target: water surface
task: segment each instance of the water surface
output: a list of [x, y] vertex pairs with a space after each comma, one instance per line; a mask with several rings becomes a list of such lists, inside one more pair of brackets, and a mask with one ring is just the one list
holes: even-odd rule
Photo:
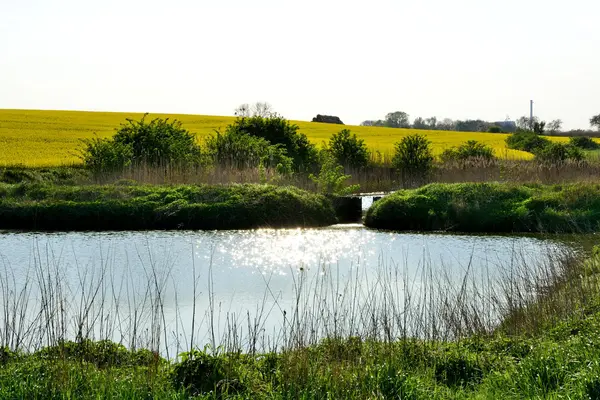
[[[77, 320], [85, 320], [90, 336], [106, 337], [136, 346], [163, 346], [172, 355], [189, 346], [194, 331], [193, 343], [201, 347], [206, 343], [225, 344], [224, 335], [234, 327], [240, 332], [237, 339], [247, 347], [251, 330], [265, 342], [284, 341], [287, 327], [299, 312], [320, 326], [311, 329], [321, 335], [334, 324], [336, 329], [363, 329], [366, 322], [361, 320], [370, 304], [386, 307], [393, 303], [405, 303], [407, 290], [416, 296], [437, 281], [460, 286], [466, 276], [478, 286], [485, 287], [512, 270], [530, 269], [551, 261], [552, 257], [570, 245], [558, 240], [540, 237], [396, 233], [371, 230], [357, 224], [315, 229], [296, 229], [199, 232], [181, 231], [82, 233], [31, 233], [5, 232], [0, 235], [0, 283], [2, 308], [23, 291], [29, 297], [27, 326], [40, 325], [41, 305], [50, 303], [63, 317], [65, 334], [70, 337], [78, 330]], [[40, 327], [39, 342], [49, 340]], [[333, 314], [344, 311], [342, 318]]]

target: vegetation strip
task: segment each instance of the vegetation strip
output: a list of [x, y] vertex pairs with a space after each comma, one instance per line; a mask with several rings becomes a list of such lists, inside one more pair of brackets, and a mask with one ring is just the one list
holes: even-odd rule
[[126, 183], [113, 185], [63, 186], [43, 184], [0, 184], [0, 228], [9, 229], [72, 230], [132, 230], [155, 229], [246, 229], [262, 227], [312, 227], [329, 225], [337, 222], [331, 201], [324, 196], [307, 192], [293, 187], [278, 187], [267, 185], [190, 185], [168, 186], [133, 185]]
[[[82, 148], [81, 139], [110, 138], [115, 134], [115, 129], [127, 118], [138, 120], [144, 115], [140, 113], [122, 113], [71, 111], [13, 110], [1, 109], [0, 114], [0, 138], [5, 150], [0, 155], [0, 165], [24, 165], [33, 167], [81, 164], [79, 155]], [[393, 153], [395, 143], [405, 136], [419, 132], [425, 134], [431, 140], [434, 153], [438, 155], [448, 148], [459, 145], [468, 140], [477, 140], [492, 147], [498, 157], [513, 159], [532, 159], [531, 154], [506, 148], [504, 140], [508, 135], [483, 132], [437, 131], [366, 126], [346, 126], [364, 140], [371, 150], [383, 153]], [[149, 119], [159, 117], [165, 119], [182, 121], [184, 127], [195, 134], [200, 144], [217, 130], [222, 130], [235, 122], [236, 117], [226, 117], [199, 115], [165, 114], [150, 114]], [[293, 121], [312, 143], [319, 145], [329, 140], [331, 136], [341, 130], [340, 125], [298, 121]], [[555, 137], [551, 141], [567, 142], [569, 138]]]
[[379, 229], [429, 231], [439, 230], [463, 232], [541, 232], [576, 233], [597, 231], [600, 224], [600, 185], [594, 184], [543, 185], [531, 184], [521, 185], [493, 183], [466, 183], [462, 184], [431, 184], [415, 190], [401, 190], [380, 200], [369, 209], [365, 221], [366, 226]]

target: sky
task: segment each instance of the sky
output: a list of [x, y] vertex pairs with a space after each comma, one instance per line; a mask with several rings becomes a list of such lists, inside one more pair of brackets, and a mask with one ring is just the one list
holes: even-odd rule
[[168, 0], [0, 0], [0, 108], [157, 112], [217, 115], [232, 115], [238, 104], [265, 101], [287, 119], [309, 120], [317, 114], [337, 115], [347, 124], [357, 124], [366, 119], [383, 119], [388, 112], [403, 110], [412, 116], [499, 121], [529, 114], [529, 99], [535, 101], [535, 115], [544, 120], [563, 119], [565, 129], [589, 128], [589, 117], [600, 113], [600, 0], [365, 0]]

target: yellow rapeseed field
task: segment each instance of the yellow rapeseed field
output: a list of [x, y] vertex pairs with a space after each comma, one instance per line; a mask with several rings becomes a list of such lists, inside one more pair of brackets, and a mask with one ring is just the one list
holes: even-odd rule
[[[134, 113], [24, 110], [0, 110], [0, 165], [52, 166], [77, 164], [81, 162], [78, 155], [82, 146], [81, 139], [94, 137], [110, 137], [117, 127], [128, 118], [139, 119], [144, 114]], [[432, 143], [435, 154], [440, 154], [444, 149], [458, 145], [468, 140], [476, 140], [491, 146], [499, 158], [526, 159], [533, 157], [529, 153], [506, 149], [505, 144], [505, 135], [485, 133], [434, 131], [418, 131], [410, 129], [397, 129], [376, 127], [344, 126], [364, 139], [370, 149], [389, 155], [393, 153], [393, 145], [403, 137], [414, 132], [419, 132], [427, 136]], [[196, 133], [199, 141], [216, 130], [223, 129], [233, 121], [234, 117], [168, 114], [150, 114], [148, 118], [160, 117], [180, 120], [189, 131]], [[342, 126], [308, 122], [294, 121], [311, 141], [319, 145], [328, 140], [331, 135], [340, 130]], [[565, 141], [567, 138], [552, 138], [552, 140]]]

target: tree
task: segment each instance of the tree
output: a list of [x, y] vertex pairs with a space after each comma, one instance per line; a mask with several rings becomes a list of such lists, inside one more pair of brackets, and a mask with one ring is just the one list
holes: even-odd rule
[[544, 135], [545, 131], [546, 122], [542, 121], [543, 122], [535, 122], [533, 128], [533, 130], [536, 134], [540, 135]]
[[274, 145], [262, 137], [257, 137], [234, 131], [229, 130], [224, 133], [218, 132], [206, 138], [205, 143], [206, 149], [208, 154], [212, 159], [214, 163], [224, 167], [230, 167], [241, 169], [264, 167], [269, 168], [276, 168], [279, 173], [288, 173], [292, 171], [293, 160], [287, 156], [287, 152], [284, 146], [280, 144]]
[[590, 137], [584, 136], [574, 136], [569, 138], [569, 143], [571, 146], [586, 150], [596, 150], [600, 148], [600, 144], [595, 141]]
[[446, 149], [441, 155], [441, 159], [446, 162], [449, 161], [477, 161], [484, 160], [489, 161], [494, 159], [493, 149], [489, 146], [474, 140], [470, 140], [459, 146]]
[[269, 103], [265, 102], [257, 102], [252, 105], [245, 103], [237, 107], [234, 112], [234, 115], [238, 117], [259, 117], [266, 118], [275, 117], [277, 114]]
[[462, 121], [460, 120], [456, 121], [455, 129], [458, 131], [471, 132], [483, 132], [487, 131], [492, 124], [488, 122], [479, 119], [477, 120], [466, 120]]
[[250, 106], [248, 103], [244, 103], [237, 107], [234, 111], [234, 115], [238, 117], [250, 117], [251, 115]]
[[429, 127], [424, 119], [420, 117], [418, 117], [414, 120], [413, 124], [413, 128], [416, 129], [428, 129]]
[[406, 112], [400, 111], [395, 111], [397, 112], [388, 113], [385, 118], [385, 126], [395, 128], [410, 128], [409, 116]]
[[339, 132], [333, 134], [329, 141], [329, 150], [337, 163], [354, 168], [362, 168], [367, 166], [369, 159], [369, 155], [367, 147], [363, 139], [357, 138], [356, 134], [351, 134], [351, 130], [344, 129]]
[[520, 130], [515, 133], [508, 136], [505, 141], [508, 148], [518, 150], [530, 152], [534, 153], [545, 147], [551, 143], [548, 139], [528, 130]]
[[426, 119], [425, 122], [428, 127], [428, 129], [435, 130], [437, 129], [437, 117], [434, 116]]
[[600, 130], [600, 114], [593, 116], [590, 120], [590, 125], [593, 127], [599, 128], [597, 129]]
[[563, 123], [561, 119], [556, 119], [547, 124], [547, 129], [550, 134], [555, 134], [560, 132], [562, 128], [562, 123]]
[[385, 122], [381, 120], [365, 120], [359, 125], [364, 126], [379, 126], [377, 127], [385, 126]]
[[81, 157], [86, 167], [96, 172], [116, 171], [128, 166], [140, 166], [160, 167], [165, 165], [178, 166], [187, 166], [200, 163], [201, 150], [196, 141], [195, 135], [184, 129], [179, 121], [157, 118], [147, 122], [145, 114], [140, 121], [128, 119], [122, 124], [113, 137], [104, 139], [97, 138], [89, 140], [84, 140], [85, 147], [82, 152]]
[[438, 122], [436, 126], [438, 130], [451, 131], [455, 130], [456, 128], [456, 122], [449, 118], [445, 118], [440, 122]]
[[549, 163], [554, 164], [569, 161], [574, 161], [578, 162], [582, 161], [584, 157], [582, 152], [579, 148], [561, 143], [552, 142], [535, 153], [535, 159], [544, 163]]
[[424, 136], [420, 134], [413, 134], [405, 137], [399, 142], [395, 143], [395, 153], [392, 160], [393, 166], [402, 172], [405, 176], [425, 176], [429, 172], [433, 165], [434, 158], [430, 146], [430, 141]]
[[251, 117], [239, 118], [226, 128], [226, 132], [234, 132], [264, 138], [271, 144], [280, 144], [284, 146], [287, 152], [286, 154], [293, 159], [295, 170], [300, 171], [310, 170], [317, 164], [318, 158], [318, 154], [315, 145], [311, 143], [305, 135], [299, 132], [299, 127], [283, 118], [278, 116], [267, 118], [256, 116]]
[[523, 116], [516, 120], [516, 124], [518, 129], [525, 130], [529, 130], [533, 131], [534, 127], [534, 125], [537, 121], [539, 124], [539, 118], [534, 116], [533, 121], [529, 118], [531, 117]]

